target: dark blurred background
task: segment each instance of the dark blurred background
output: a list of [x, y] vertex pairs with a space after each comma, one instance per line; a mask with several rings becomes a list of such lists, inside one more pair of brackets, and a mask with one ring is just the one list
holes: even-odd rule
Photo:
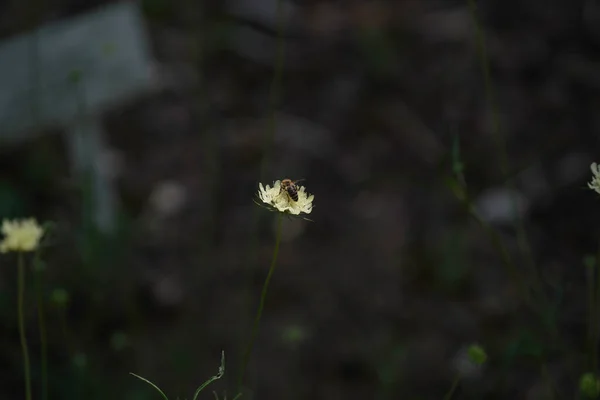
[[[586, 367], [587, 293], [583, 257], [597, 251], [600, 204], [595, 193], [586, 188], [591, 161], [600, 161], [600, 2], [596, 0], [479, 0], [477, 12], [483, 25], [500, 126], [495, 135], [494, 110], [487, 101], [475, 26], [466, 0], [282, 1], [279, 14], [276, 0], [144, 0], [139, 3], [96, 0], [0, 1], [0, 92], [0, 193], [0, 217], [34, 216], [54, 224], [40, 258], [45, 264], [29, 271], [27, 317], [35, 399], [41, 399], [40, 341], [35, 288], [41, 289], [48, 337], [49, 399], [158, 399], [160, 394], [128, 373], [132, 371], [156, 383], [172, 398], [191, 398], [196, 386], [217, 372], [222, 349], [226, 356], [226, 375], [199, 397], [213, 399], [212, 389], [233, 399], [244, 349], [273, 252], [275, 216], [252, 203], [259, 182], [304, 178], [308, 192], [315, 194], [314, 222], [285, 220], [280, 256], [270, 288], [242, 399], [441, 399], [459, 372], [463, 376], [454, 398], [525, 399], [571, 398]], [[447, 184], [460, 155], [467, 189], [482, 220], [495, 228], [520, 272], [535, 264], [560, 337], [560, 347], [522, 302], [493, 243]], [[24, 399], [22, 364], [17, 327], [14, 256], [0, 257], [0, 399]], [[42, 39], [54, 31], [35, 31], [40, 25], [67, 26], [127, 3], [142, 16], [138, 26], [117, 19], [99, 24], [99, 30], [72, 30], [57, 40], [78, 55], [100, 48], [112, 64], [105, 75], [100, 57], [73, 66]], [[27, 107], [13, 99], [44, 92], [46, 79], [74, 87], [65, 120], [52, 120], [62, 109], [53, 94], [46, 105]], [[72, 137], [79, 131], [104, 140], [103, 144], [83, 140], [92, 175], [103, 177], [105, 185], [97, 188], [78, 169]], [[471, 368], [465, 360], [465, 347], [478, 341], [490, 356], [484, 368]], [[140, 48], [122, 48], [133, 35], [102, 44], [102, 38], [127, 23]], [[114, 94], [136, 79], [128, 78], [111, 87], [128, 69], [151, 78], [123, 96]], [[532, 252], [527, 256], [513, 221], [511, 198], [515, 200]], [[109, 204], [109, 228], [97, 228], [96, 214]], [[276, 53], [280, 44], [285, 57], [277, 90]], [[20, 54], [10, 43], [23, 35], [33, 38]], [[108, 87], [100, 104], [94, 105], [94, 94]], [[276, 39], [280, 20], [284, 26], [282, 43]], [[14, 78], [26, 67], [30, 77]]]

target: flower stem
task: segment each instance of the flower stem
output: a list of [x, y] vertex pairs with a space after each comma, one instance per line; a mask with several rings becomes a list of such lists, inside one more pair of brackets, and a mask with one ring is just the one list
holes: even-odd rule
[[26, 400], [32, 400], [31, 389], [30, 364], [27, 343], [25, 334], [24, 307], [25, 279], [25, 272], [24, 257], [22, 252], [19, 252], [18, 259], [18, 309], [19, 331], [24, 363], [25, 384], [26, 394]]
[[282, 213], [278, 213], [277, 219], [276, 238], [271, 264], [263, 286], [258, 309], [253, 326], [250, 340], [244, 355], [242, 367], [238, 384], [238, 392], [240, 392], [245, 378], [246, 371], [255, 341], [258, 333], [259, 325], [264, 307], [266, 296], [271, 278], [275, 269], [278, 256], [281, 238], [283, 215]]
[[38, 322], [40, 331], [41, 353], [41, 361], [42, 365], [41, 368], [42, 390], [42, 400], [47, 400], [48, 396], [48, 392], [47, 351], [47, 336], [46, 331], [44, 309], [43, 295], [42, 272], [39, 270], [35, 270], [35, 281], [37, 302], [38, 318]]
[[[592, 307], [593, 311], [593, 315], [590, 322], [592, 326], [592, 351], [591, 355], [593, 372], [597, 375], [599, 371], [598, 364], [598, 355], [600, 335], [599, 324], [600, 301], [600, 275], [598, 260], [594, 269], [595, 275], [595, 287], [591, 290], [593, 290], [592, 296], [594, 296]], [[600, 246], [599, 244], [598, 257], [600, 257]]]
[[596, 264], [592, 265], [586, 265], [586, 280], [588, 292], [588, 346], [589, 365], [585, 366], [588, 369], [594, 370], [597, 363], [595, 351], [596, 351], [596, 333], [597, 327], [595, 323], [596, 307], [596, 274], [598, 273]]
[[450, 400], [452, 397], [459, 384], [461, 379], [461, 375], [459, 373], [455, 378], [450, 389], [448, 391], [444, 397], [444, 400]]
[[525, 263], [530, 275], [528, 280], [521, 278], [525, 282], [530, 283], [528, 290], [533, 291], [543, 305], [549, 304], [549, 300], [544, 291], [540, 274], [537, 267], [529, 239], [525, 228], [525, 224], [521, 215], [517, 201], [514, 181], [510, 176], [507, 147], [506, 141], [501, 132], [500, 113], [498, 103], [492, 82], [490, 62], [487, 53], [486, 43], [483, 26], [478, 16], [476, 0], [467, 0], [471, 16], [475, 30], [475, 36], [484, 82], [484, 89], [487, 102], [491, 109], [492, 129], [499, 155], [499, 167], [510, 193], [511, 210], [516, 230], [517, 245], [526, 260]]

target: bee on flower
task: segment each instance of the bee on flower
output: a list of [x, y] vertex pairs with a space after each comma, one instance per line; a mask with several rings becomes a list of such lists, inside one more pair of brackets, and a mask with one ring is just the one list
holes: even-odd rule
[[293, 181], [288, 179], [274, 181], [273, 187], [259, 183], [259, 190], [257, 194], [258, 198], [262, 203], [256, 203], [270, 210], [296, 216], [300, 216], [311, 213], [313, 206], [314, 195], [309, 195], [306, 191], [305, 187], [297, 185], [297, 181]]
[[21, 220], [4, 220], [2, 224], [1, 231], [4, 236], [3, 240], [0, 243], [0, 253], [15, 252], [30, 252], [36, 250], [43, 235], [44, 231], [42, 227], [38, 225], [37, 221], [33, 218]]

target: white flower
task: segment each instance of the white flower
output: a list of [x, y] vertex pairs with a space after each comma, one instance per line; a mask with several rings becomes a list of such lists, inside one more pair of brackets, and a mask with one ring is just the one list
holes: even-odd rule
[[44, 233], [42, 228], [38, 225], [36, 220], [32, 218], [29, 219], [8, 221], [10, 220], [4, 220], [1, 228], [4, 238], [0, 244], [0, 252], [4, 253], [12, 251], [23, 252], [33, 251], [37, 248], [40, 240]]
[[314, 195], [308, 195], [304, 187], [301, 185], [297, 191], [298, 195], [298, 202], [291, 199], [287, 192], [281, 189], [281, 182], [278, 180], [274, 182], [273, 187], [268, 186], [267, 184], [265, 188], [262, 183], [259, 183], [259, 189], [258, 196], [260, 200], [270, 208], [280, 212], [294, 215], [307, 214], [311, 213], [313, 206]]
[[588, 187], [598, 193], [600, 193], [600, 166], [594, 162], [594, 163], [591, 164], [590, 168], [592, 172], [593, 176], [592, 181], [588, 183]]

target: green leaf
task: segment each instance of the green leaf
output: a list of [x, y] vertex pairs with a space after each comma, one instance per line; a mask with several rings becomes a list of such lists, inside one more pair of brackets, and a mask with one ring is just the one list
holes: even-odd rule
[[131, 372], [130, 373], [130, 374], [143, 381], [150, 385], [159, 392], [162, 396], [164, 400], [168, 400], [168, 398], [166, 395], [160, 388], [150, 381], [142, 377]]

